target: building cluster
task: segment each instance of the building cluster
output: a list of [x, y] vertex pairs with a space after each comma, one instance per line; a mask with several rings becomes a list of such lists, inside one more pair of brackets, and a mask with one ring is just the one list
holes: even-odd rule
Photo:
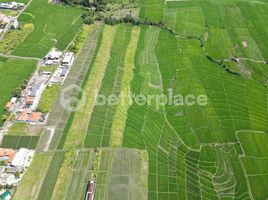
[[24, 3], [19, 3], [12, 1], [14, 2], [4, 2], [0, 3], [0, 9], [5, 9], [18, 10], [23, 9], [25, 5]]
[[39, 113], [41, 112], [36, 112], [41, 96], [42, 93], [46, 87], [46, 85], [49, 79], [49, 76], [48, 76], [38, 73], [33, 75], [33, 76], [26, 87], [22, 92], [20, 98], [12, 97], [10, 101], [6, 103], [5, 110], [15, 114], [17, 122], [23, 122], [35, 124], [39, 123], [43, 123], [45, 120], [45, 114]]
[[15, 17], [11, 16], [8, 16], [0, 12], [0, 33], [4, 31], [5, 29], [9, 29], [9, 28], [13, 29], [17, 29], [21, 26], [20, 25], [18, 21]]
[[12, 97], [10, 101], [6, 103], [5, 110], [11, 113], [15, 113], [15, 117], [18, 122], [24, 122], [29, 123], [33, 125], [41, 124], [45, 122], [47, 114], [36, 111], [41, 98], [41, 95], [48, 85], [55, 84], [62, 84], [69, 72], [71, 66], [74, 60], [74, 54], [71, 52], [66, 52], [64, 53], [56, 49], [52, 49], [45, 58], [40, 61], [39, 66], [44, 66], [44, 65], [48, 67], [57, 66], [57, 68], [53, 74], [51, 71], [40, 71], [34, 74], [26, 87], [22, 92], [19, 98]]
[[16, 186], [19, 182], [24, 172], [29, 166], [31, 161], [34, 154], [34, 150], [30, 150], [25, 148], [22, 148], [17, 151], [16, 151], [12, 149], [8, 149], [0, 148], [0, 185], [3, 186]]
[[[66, 52], [64, 53], [58, 50], [54, 49], [53, 48], [43, 60], [44, 65], [49, 66], [53, 65], [57, 65], [58, 66], [56, 70], [52, 76], [49, 82], [50, 84], [61, 83], [63, 82], [69, 72], [71, 66], [74, 60], [74, 53], [72, 52]], [[48, 74], [50, 73], [48, 72], [42, 72]]]

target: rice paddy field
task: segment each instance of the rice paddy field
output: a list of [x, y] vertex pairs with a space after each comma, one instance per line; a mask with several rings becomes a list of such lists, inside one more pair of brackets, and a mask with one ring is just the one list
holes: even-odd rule
[[70, 7], [66, 6], [49, 4], [47, 0], [33, 0], [24, 12], [19, 16], [19, 21], [23, 23], [33, 23], [34, 29], [21, 45], [18, 46], [11, 54], [16, 55], [30, 57], [34, 57], [41, 58], [46, 55], [50, 48], [52, 48], [54, 45], [61, 50], [64, 50], [67, 46], [72, 40], [78, 31], [82, 24], [81, 16], [82, 10], [74, 7]]
[[10, 148], [18, 150], [18, 149], [22, 148], [35, 149], [37, 145], [39, 138], [39, 136], [29, 136], [11, 135], [5, 135], [3, 139], [1, 144], [1, 148]]
[[[267, 166], [268, 162], [267, 145], [268, 110], [267, 93], [267, 35], [268, 5], [266, 1], [220, 0], [173, 1], [141, 0], [140, 18], [164, 22], [168, 29], [150, 26], [117, 25], [113, 26], [103, 25], [96, 47], [96, 52], [82, 83], [83, 92], [79, 96], [76, 110], [70, 116], [66, 129], [54, 137], [53, 143], [58, 144], [56, 152], [59, 154], [51, 164], [44, 183], [40, 185], [39, 196], [47, 195], [45, 199], [83, 199], [88, 180], [96, 179], [95, 200], [110, 199], [143, 199], [156, 200], [199, 199], [268, 199], [268, 175]], [[148, 95], [169, 95], [170, 92], [184, 96], [190, 94], [196, 96], [206, 94], [208, 101], [205, 105], [185, 105], [146, 103], [142, 105], [120, 99], [118, 104], [98, 105], [97, 94], [104, 96], [125, 94]]]

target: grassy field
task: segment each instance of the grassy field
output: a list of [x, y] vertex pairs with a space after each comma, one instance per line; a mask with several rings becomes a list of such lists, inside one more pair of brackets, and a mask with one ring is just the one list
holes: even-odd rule
[[31, 165], [27, 170], [23, 177], [21, 182], [13, 197], [14, 200], [23, 200], [36, 199], [42, 182], [44, 179], [46, 173], [52, 160], [53, 154], [51, 153], [36, 153], [33, 158]]
[[10, 148], [17, 149], [24, 148], [35, 149], [37, 145], [39, 140], [39, 136], [29, 136], [11, 135], [5, 135], [0, 146], [2, 148]]
[[39, 200], [47, 199], [51, 199], [51, 198], [56, 182], [64, 157], [64, 151], [57, 151], [59, 152], [55, 152], [52, 158], [52, 162], [49, 168], [48, 169], [47, 174], [46, 174], [37, 198]]
[[36, 57], [40, 58], [47, 54], [48, 50], [55, 45], [58, 49], [64, 50], [74, 37], [78, 31], [82, 24], [81, 15], [82, 11], [76, 8], [59, 5], [55, 5], [49, 4], [47, 0], [33, 0], [29, 7], [22, 14], [19, 18], [19, 21], [26, 23], [31, 23], [34, 25], [34, 29], [31, 33], [18, 48], [16, 48], [12, 54], [17, 55], [23, 56]]
[[[23, 80], [28, 79], [33, 72], [35, 67], [36, 61], [28, 60], [21, 60], [9, 59], [1, 58], [0, 63], [0, 74], [1, 78], [0, 81], [0, 94], [1, 92], [0, 105], [1, 109], [0, 110], [0, 116], [4, 115], [5, 113], [4, 111], [4, 107], [11, 97], [11, 92], [23, 82]], [[0, 127], [3, 123], [1, 120], [0, 125]]]
[[43, 128], [39, 127], [30, 126], [25, 123], [16, 123], [12, 125], [9, 129], [7, 135], [22, 136], [27, 136], [40, 135], [42, 131], [42, 129]]
[[46, 88], [43, 93], [39, 103], [38, 106], [37, 110], [43, 113], [47, 113], [50, 112], [53, 106], [53, 105], [57, 99], [60, 94], [61, 85], [59, 84], [54, 84], [49, 87]]
[[[109, 62], [103, 79], [101, 89], [100, 87], [99, 95], [107, 96], [110, 95], [118, 95], [121, 87], [121, 82], [124, 71], [124, 62], [126, 49], [128, 44], [130, 40], [131, 31], [132, 27], [119, 26], [116, 33], [113, 45]], [[113, 121], [113, 116], [115, 115], [116, 105], [106, 105], [100, 106], [96, 105], [93, 110], [91, 119], [88, 126], [86, 138], [84, 144], [85, 147], [89, 147], [108, 146], [110, 141], [111, 128]]]

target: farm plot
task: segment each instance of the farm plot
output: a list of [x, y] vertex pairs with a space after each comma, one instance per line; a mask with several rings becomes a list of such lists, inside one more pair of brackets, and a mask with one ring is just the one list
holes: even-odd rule
[[[123, 146], [125, 147], [142, 149], [146, 148], [149, 154], [148, 196], [148, 199], [179, 199], [179, 193], [183, 200], [183, 192], [185, 189], [185, 176], [182, 170], [185, 165], [181, 159], [177, 158], [178, 154], [177, 149], [181, 143], [180, 139], [175, 131], [170, 127], [165, 118], [163, 105], [159, 105], [154, 102], [151, 105], [147, 104], [141, 106], [133, 102], [133, 103], [128, 110], [128, 113], [124, 135]], [[162, 81], [155, 50], [159, 36], [160, 29], [143, 27], [140, 34], [140, 38], [135, 59], [135, 63], [134, 78], [131, 84], [131, 89], [134, 94], [156, 95], [163, 94]], [[169, 47], [167, 51], [171, 51]]]
[[86, 192], [87, 186], [88, 181], [92, 179], [92, 170], [95, 158], [95, 152], [92, 150], [78, 150], [76, 154], [76, 158], [75, 158], [73, 167], [72, 176], [66, 199], [71, 200], [75, 199], [79, 200], [83, 200]]
[[85, 100], [84, 106], [76, 111], [75, 115], [64, 145], [64, 148], [67, 149], [71, 146], [75, 145], [77, 147], [82, 147], [85, 139], [85, 134], [87, 131], [88, 124], [90, 120], [93, 108], [96, 100], [96, 96], [100, 90], [102, 82], [110, 57], [112, 46], [116, 32], [117, 27], [105, 26], [103, 32], [103, 36], [98, 53], [90, 70], [89, 77], [87, 78], [85, 87], [83, 91], [83, 95]]
[[[0, 92], [1, 96], [0, 101], [0, 116], [2, 116], [6, 113], [4, 111], [4, 107], [9, 100], [10, 100], [12, 91], [20, 87], [20, 85], [23, 81], [28, 79], [33, 72], [35, 67], [36, 61], [29, 60], [25, 60], [9, 59], [1, 58], [0, 63], [0, 77], [1, 75], [0, 84]], [[3, 123], [1, 119], [0, 124], [1, 127]]]
[[52, 160], [53, 154], [51, 153], [35, 153], [31, 164], [24, 175], [21, 182], [18, 187], [13, 197], [14, 200], [23, 200], [36, 199], [42, 182], [44, 179], [46, 173]]
[[157, 108], [155, 104], [141, 106], [134, 103], [130, 106], [124, 134], [124, 147], [146, 149], [149, 153], [149, 176], [148, 181], [149, 199], [197, 199], [201, 197], [209, 199], [214, 199], [236, 197], [250, 198], [250, 191], [247, 185], [247, 180], [243, 171], [243, 167], [239, 162], [239, 155], [241, 151], [237, 143], [235, 132], [242, 129], [265, 131], [268, 122], [267, 113], [266, 91], [262, 84], [236, 76], [230, 74], [221, 67], [209, 61], [200, 48], [198, 41], [176, 38], [166, 31], [154, 30], [150, 28], [143, 28], [141, 32], [135, 64], [134, 78], [131, 85], [131, 90], [136, 94], [167, 94], [172, 91], [174, 95], [179, 94], [185, 96], [189, 94], [196, 96], [203, 94], [207, 95], [209, 102], [205, 105], [168, 105]]
[[68, 189], [69, 183], [71, 177], [66, 177], [66, 173], [71, 173], [72, 168], [72, 164], [75, 152], [75, 149], [83, 146], [87, 130], [88, 123], [90, 120], [91, 114], [96, 98], [96, 96], [101, 86], [101, 84], [110, 56], [112, 45], [116, 32], [117, 27], [105, 26], [103, 30], [103, 35], [99, 50], [92, 65], [88, 76], [86, 79], [83, 92], [84, 97], [80, 99], [84, 98], [83, 105], [81, 108], [76, 111], [73, 117], [71, 125], [68, 130], [68, 134], [66, 136], [66, 140], [64, 139], [63, 149], [68, 150], [68, 153], [66, 153], [63, 164], [61, 168], [58, 180], [53, 193], [52, 199], [60, 199], [65, 197]]
[[[124, 61], [126, 49], [128, 44], [130, 40], [130, 36], [132, 27], [128, 26], [118, 26], [117, 30], [111, 51], [111, 53], [107, 68], [103, 79], [99, 94], [107, 97], [110, 95], [114, 95], [118, 96], [120, 92], [121, 87], [121, 83], [122, 77], [124, 73]], [[116, 110], [116, 105], [109, 105], [105, 102], [104, 105], [95, 105], [92, 114], [87, 130], [87, 135], [84, 144], [85, 147], [95, 147], [108, 146], [110, 141], [110, 137], [113, 120]]]
[[261, 132], [247, 131], [243, 131], [238, 133], [238, 138], [241, 144], [243, 151], [243, 155], [241, 156], [241, 160], [244, 167], [244, 172], [249, 183], [251, 189], [253, 199], [263, 199], [267, 198], [268, 194], [266, 186], [268, 179], [268, 171], [267, 167], [268, 161], [267, 145], [268, 139], [267, 133]]
[[204, 33], [204, 25], [205, 25], [203, 13], [202, 8], [199, 2], [197, 1], [179, 1], [177, 2], [166, 2], [166, 5], [163, 11], [164, 12], [163, 17], [163, 21], [171, 28], [177, 32], [184, 35], [196, 34], [201, 35]]
[[147, 159], [148, 159], [146, 151], [133, 150], [125, 149], [106, 149], [101, 151], [101, 156], [99, 166], [97, 170], [96, 188], [95, 193], [95, 198], [99, 200], [118, 199], [132, 199], [143, 200], [147, 199], [147, 182], [148, 166]]
[[7, 148], [18, 149], [22, 148], [35, 149], [37, 145], [39, 140], [39, 136], [29, 136], [11, 135], [5, 135], [0, 146], [2, 147], [0, 148]]
[[56, 182], [61, 166], [62, 163], [64, 159], [64, 151], [58, 151], [56, 152], [55, 152], [52, 158], [52, 162], [53, 161], [48, 169], [47, 174], [46, 174], [38, 195], [37, 199], [40, 200], [47, 199], [51, 199], [51, 198]]
[[65, 6], [59, 5], [48, 4], [48, 0], [33, 0], [29, 6], [22, 14], [19, 18], [19, 21], [26, 23], [31, 23], [34, 25], [34, 29], [28, 37], [24, 41], [20, 46], [18, 46], [12, 54], [21, 56], [36, 57], [40, 58], [44, 56], [54, 45], [59, 49], [64, 50], [74, 37], [78, 31], [82, 24], [81, 16], [82, 10], [72, 7]]

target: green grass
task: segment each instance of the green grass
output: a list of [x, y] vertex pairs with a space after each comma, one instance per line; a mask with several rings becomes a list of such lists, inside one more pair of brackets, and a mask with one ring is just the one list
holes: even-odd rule
[[51, 198], [54, 188], [60, 169], [62, 163], [64, 158], [64, 153], [63, 151], [61, 152], [55, 152], [52, 158], [52, 162], [49, 168], [42, 184], [41, 190], [39, 191], [37, 199], [40, 200], [47, 199], [51, 199]]
[[19, 18], [19, 21], [26, 23], [33, 23], [34, 27], [33, 31], [24, 41], [13, 53], [15, 55], [34, 57], [40, 58], [46, 55], [50, 48], [51, 48], [55, 45], [58, 49], [64, 50], [74, 37], [83, 23], [80, 16], [82, 12], [81, 10], [73, 7], [58, 5], [48, 4], [47, 0], [33, 0], [30, 5]]
[[21, 136], [25, 136], [40, 135], [42, 131], [42, 128], [38, 127], [30, 126], [25, 123], [19, 122], [18, 123], [14, 123], [9, 129], [7, 134], [10, 135]]
[[[130, 84], [134, 76], [133, 74], [135, 54], [137, 48], [137, 44], [139, 39], [140, 32], [140, 28], [138, 27], [133, 27], [131, 35], [131, 39], [128, 45], [126, 52], [124, 63], [125, 66], [121, 84], [122, 84], [121, 93], [122, 95], [129, 94], [131, 90], [131, 86]], [[111, 139], [110, 146], [115, 147], [122, 147], [123, 139], [123, 134], [127, 117], [127, 113], [130, 103], [129, 97], [125, 98], [124, 96], [124, 99], [119, 99], [116, 112], [114, 116], [111, 134]]]
[[[18, 0], [15, 2], [18, 2], [26, 4], [30, 1], [28, 0]], [[0, 0], [0, 2], [12, 2], [12, 0]]]
[[57, 65], [53, 65], [51, 66], [40, 66], [39, 68], [39, 72], [48, 71], [46, 72], [51, 72], [53, 74], [56, 70], [58, 66]]
[[[11, 92], [23, 82], [23, 80], [28, 79], [33, 72], [35, 67], [36, 61], [28, 60], [24, 60], [8, 59], [2, 58], [0, 62], [0, 77], [1, 75], [0, 84], [0, 92], [1, 96], [0, 101], [0, 108], [1, 106], [0, 112], [0, 116], [4, 115], [5, 114], [4, 107], [6, 104], [11, 98]], [[1, 120], [0, 125], [0, 127], [3, 123]]]
[[83, 93], [85, 101], [82, 107], [76, 111], [73, 117], [71, 125], [66, 136], [64, 143], [63, 149], [67, 151], [65, 155], [64, 159], [55, 188], [52, 199], [64, 199], [66, 195], [68, 189], [68, 185], [71, 177], [66, 177], [65, 174], [67, 173], [71, 173], [72, 168], [72, 164], [74, 157], [75, 153], [75, 149], [83, 146], [86, 132], [88, 124], [94, 104], [96, 92], [100, 89], [101, 84], [110, 56], [111, 49], [112, 45], [115, 35], [117, 27], [105, 26], [103, 30], [103, 34], [102, 41], [99, 48], [99, 53], [97, 54], [92, 66], [91, 67], [90, 72], [84, 87]]
[[34, 199], [37, 197], [39, 189], [41, 183], [44, 179], [47, 171], [52, 160], [53, 154], [51, 153], [36, 153], [33, 158], [32, 162], [30, 166], [27, 170], [22, 179], [13, 197], [14, 200], [25, 200]]
[[[111, 94], [118, 95], [121, 87], [121, 81], [124, 70], [124, 64], [125, 52], [128, 44], [130, 40], [130, 36], [132, 27], [119, 26], [116, 33], [112, 49], [110, 59], [102, 83], [99, 94], [107, 96]], [[111, 128], [114, 114], [116, 109], [116, 105], [105, 105], [103, 106], [95, 106], [92, 113], [92, 117], [89, 124], [87, 131], [87, 135], [84, 144], [85, 147], [108, 146], [110, 141]]]
[[35, 149], [37, 145], [39, 140], [39, 136], [29, 136], [11, 135], [5, 135], [0, 146], [2, 147], [0, 148], [8, 148], [17, 149], [24, 148]]
[[57, 99], [60, 94], [61, 85], [59, 84], [54, 84], [52, 85], [47, 87], [44, 91], [42, 95], [41, 99], [37, 108], [37, 110], [43, 113], [47, 113], [50, 112], [53, 106], [53, 105]]

